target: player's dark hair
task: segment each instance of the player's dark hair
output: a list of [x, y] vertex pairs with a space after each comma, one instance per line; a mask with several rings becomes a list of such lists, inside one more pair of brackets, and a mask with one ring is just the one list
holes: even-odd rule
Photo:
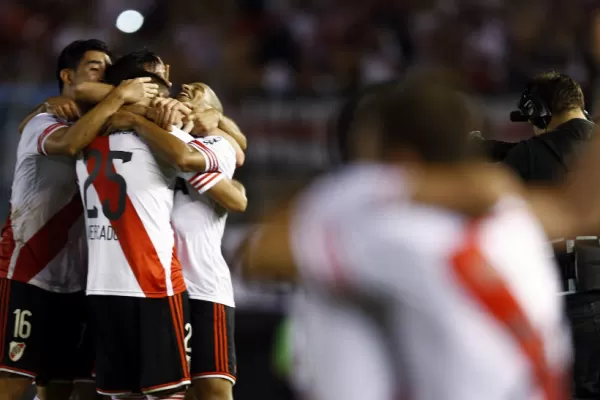
[[365, 87], [353, 95], [347, 98], [342, 104], [337, 114], [337, 118], [333, 122], [333, 132], [330, 147], [331, 158], [340, 163], [348, 163], [352, 159], [350, 142], [354, 124], [359, 106], [364, 99], [371, 95], [375, 94], [393, 86], [393, 82], [384, 82], [382, 83], [372, 84]]
[[104, 81], [109, 84], [116, 86], [125, 80], [146, 77], [150, 77], [156, 82], [168, 88], [169, 86], [165, 80], [157, 74], [147, 71], [143, 66], [146, 65], [146, 60], [154, 53], [142, 51], [128, 54], [120, 58], [112, 65], [107, 68], [105, 75]]
[[87, 51], [97, 51], [102, 52], [110, 56], [108, 45], [103, 41], [95, 39], [90, 39], [88, 40], [77, 40], [71, 43], [62, 50], [59, 56], [57, 64], [56, 77], [61, 93], [64, 86], [64, 84], [62, 80], [60, 74], [63, 69], [76, 69]]
[[356, 116], [357, 122], [381, 133], [382, 155], [385, 157], [398, 150], [410, 150], [416, 152], [423, 161], [434, 163], [450, 163], [463, 161], [472, 155], [474, 150], [469, 134], [472, 127], [472, 113], [465, 94], [458, 90], [456, 84], [449, 75], [439, 71], [408, 73], [404, 79], [387, 85], [385, 89], [363, 99]]
[[147, 49], [143, 49], [136, 51], [132, 52], [120, 58], [119, 61], [125, 65], [133, 66], [133, 65], [150, 70], [153, 70], [157, 65], [162, 63], [160, 57], [155, 53]]
[[583, 92], [579, 84], [570, 76], [552, 71], [539, 74], [534, 77], [531, 82], [535, 86], [536, 93], [549, 109], [552, 114], [559, 114], [563, 112], [578, 109], [584, 109], [585, 105]]

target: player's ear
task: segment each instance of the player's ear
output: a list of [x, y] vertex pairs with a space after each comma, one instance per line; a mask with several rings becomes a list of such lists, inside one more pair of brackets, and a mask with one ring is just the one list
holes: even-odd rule
[[71, 85], [73, 81], [72, 76], [72, 71], [69, 69], [62, 69], [60, 72], [60, 77], [64, 84], [67, 85]]

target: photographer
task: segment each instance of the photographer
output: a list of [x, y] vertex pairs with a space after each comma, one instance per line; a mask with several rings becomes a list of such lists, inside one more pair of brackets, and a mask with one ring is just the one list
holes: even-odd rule
[[[580, 86], [569, 76], [553, 72], [541, 74], [533, 78], [521, 96], [517, 111], [512, 112], [510, 116], [512, 122], [529, 122], [533, 125], [534, 137], [517, 143], [510, 143], [486, 140], [481, 143], [491, 160], [502, 162], [517, 172], [526, 183], [559, 183], [571, 169], [580, 149], [590, 139], [595, 127], [589, 120], [584, 108], [584, 97]], [[600, 399], [600, 326], [596, 322], [600, 317], [600, 286], [594, 287], [587, 282], [578, 282], [578, 291], [566, 297], [566, 310], [572, 329], [575, 357], [573, 371], [574, 384], [573, 391], [575, 399]], [[568, 279], [575, 277], [573, 256], [565, 254], [564, 240], [562, 251], [557, 251], [557, 257], [565, 283], [565, 291]], [[580, 265], [586, 258], [585, 267], [590, 268], [593, 276], [593, 266], [597, 260], [588, 255], [579, 259]], [[578, 274], [583, 266], [577, 265]]]

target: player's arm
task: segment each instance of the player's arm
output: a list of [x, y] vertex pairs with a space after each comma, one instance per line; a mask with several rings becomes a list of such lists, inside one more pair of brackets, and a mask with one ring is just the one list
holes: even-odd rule
[[182, 123], [191, 129], [187, 130], [197, 136], [203, 136], [207, 134], [214, 135], [216, 131], [224, 132], [226, 135], [222, 135], [230, 141], [236, 152], [236, 166], [242, 166], [245, 161], [245, 156], [244, 152], [247, 147], [247, 139], [235, 122], [229, 118], [224, 116], [218, 109], [210, 108], [199, 111], [194, 111], [183, 118]]
[[84, 83], [77, 84], [74, 89], [75, 98], [78, 101], [84, 102], [92, 104], [98, 104], [103, 100], [116, 88], [112, 85], [98, 82], [82, 82]]
[[240, 147], [242, 151], [247, 151], [247, 139], [245, 135], [241, 131], [238, 125], [231, 119], [223, 115], [219, 121], [218, 128], [233, 137]]
[[41, 113], [47, 113], [52, 114], [65, 121], [72, 121], [78, 119], [81, 115], [80, 111], [76, 103], [70, 98], [62, 96], [55, 96], [47, 99], [44, 103], [39, 105], [30, 112], [22, 121], [19, 126], [19, 133], [22, 133], [26, 125], [32, 118]]
[[41, 113], [47, 112], [46, 111], [46, 107], [45, 103], [39, 105], [32, 110], [21, 122], [18, 129], [19, 129], [19, 133], [22, 133], [25, 127], [29, 122], [32, 118]]
[[139, 79], [129, 80], [122, 83], [103, 100], [74, 124], [69, 127], [62, 127], [47, 134], [41, 139], [40, 148], [42, 153], [48, 155], [61, 155], [74, 156], [80, 151], [91, 143], [111, 116], [118, 111], [123, 104], [130, 102], [137, 102], [149, 95], [156, 95], [158, 91], [158, 86], [154, 84], [149, 84], [151, 78], [137, 78]]
[[299, 275], [291, 247], [290, 227], [291, 223], [291, 211], [289, 207], [284, 207], [274, 212], [257, 228], [247, 235], [237, 252], [238, 259], [241, 263], [243, 274], [248, 279], [292, 281], [296, 281]]
[[235, 180], [223, 179], [208, 191], [207, 194], [229, 212], [245, 212], [247, 205], [247, 200], [246, 191], [243, 185], [239, 182]]
[[155, 154], [170, 164], [175, 165], [182, 171], [188, 172], [207, 171], [212, 171], [218, 168], [217, 160], [205, 149], [198, 149], [193, 147], [164, 129], [143, 117], [125, 111], [121, 111], [112, 118], [110, 123], [113, 129], [134, 129], [145, 141]]
[[[77, 101], [85, 102], [91, 104], [97, 104], [106, 98], [115, 88], [114, 86], [104, 83], [96, 82], [85, 82], [75, 86], [74, 92]], [[151, 108], [145, 105], [137, 104], [126, 104], [121, 107], [121, 109], [141, 116], [146, 116], [148, 112]]]
[[600, 231], [600, 180], [598, 174], [600, 170], [600, 136], [597, 131], [592, 140], [587, 146], [578, 163], [568, 176], [565, 183], [557, 187], [535, 188], [530, 188], [527, 195], [534, 211], [542, 223], [547, 233], [551, 238], [570, 237], [589, 235], [598, 235]]

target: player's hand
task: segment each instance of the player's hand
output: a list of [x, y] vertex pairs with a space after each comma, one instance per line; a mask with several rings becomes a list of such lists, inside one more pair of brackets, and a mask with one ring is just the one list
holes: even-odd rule
[[120, 131], [130, 131], [135, 129], [137, 124], [137, 120], [138, 116], [132, 113], [126, 111], [120, 110], [114, 114], [108, 121], [107, 126], [106, 133], [110, 133]]
[[48, 98], [44, 104], [45, 106], [45, 112], [52, 114], [56, 116], [60, 119], [67, 121], [72, 121], [76, 120], [81, 117], [81, 113], [78, 106], [73, 100], [66, 97], [61, 96], [57, 96]]
[[156, 116], [154, 122], [164, 129], [169, 130], [173, 124], [178, 127], [183, 127], [183, 117], [191, 112], [191, 110], [176, 99], [166, 98], [160, 98], [154, 100], [152, 104], [153, 108], [157, 110]]
[[183, 120], [184, 125], [188, 125], [188, 122], [193, 122], [194, 126], [193, 133], [197, 135], [203, 135], [211, 132], [218, 128], [219, 123], [221, 119], [222, 115], [218, 110], [212, 108], [202, 111], [196, 111], [185, 117]]
[[125, 103], [136, 103], [146, 99], [154, 99], [158, 94], [158, 84], [151, 83], [152, 78], [148, 77], [143, 77], [124, 81], [116, 88], [116, 89], [122, 97]]
[[157, 108], [161, 110], [175, 110], [185, 115], [189, 115], [192, 111], [192, 108], [185, 104], [175, 99], [171, 98], [156, 98], [152, 103], [152, 107]]

